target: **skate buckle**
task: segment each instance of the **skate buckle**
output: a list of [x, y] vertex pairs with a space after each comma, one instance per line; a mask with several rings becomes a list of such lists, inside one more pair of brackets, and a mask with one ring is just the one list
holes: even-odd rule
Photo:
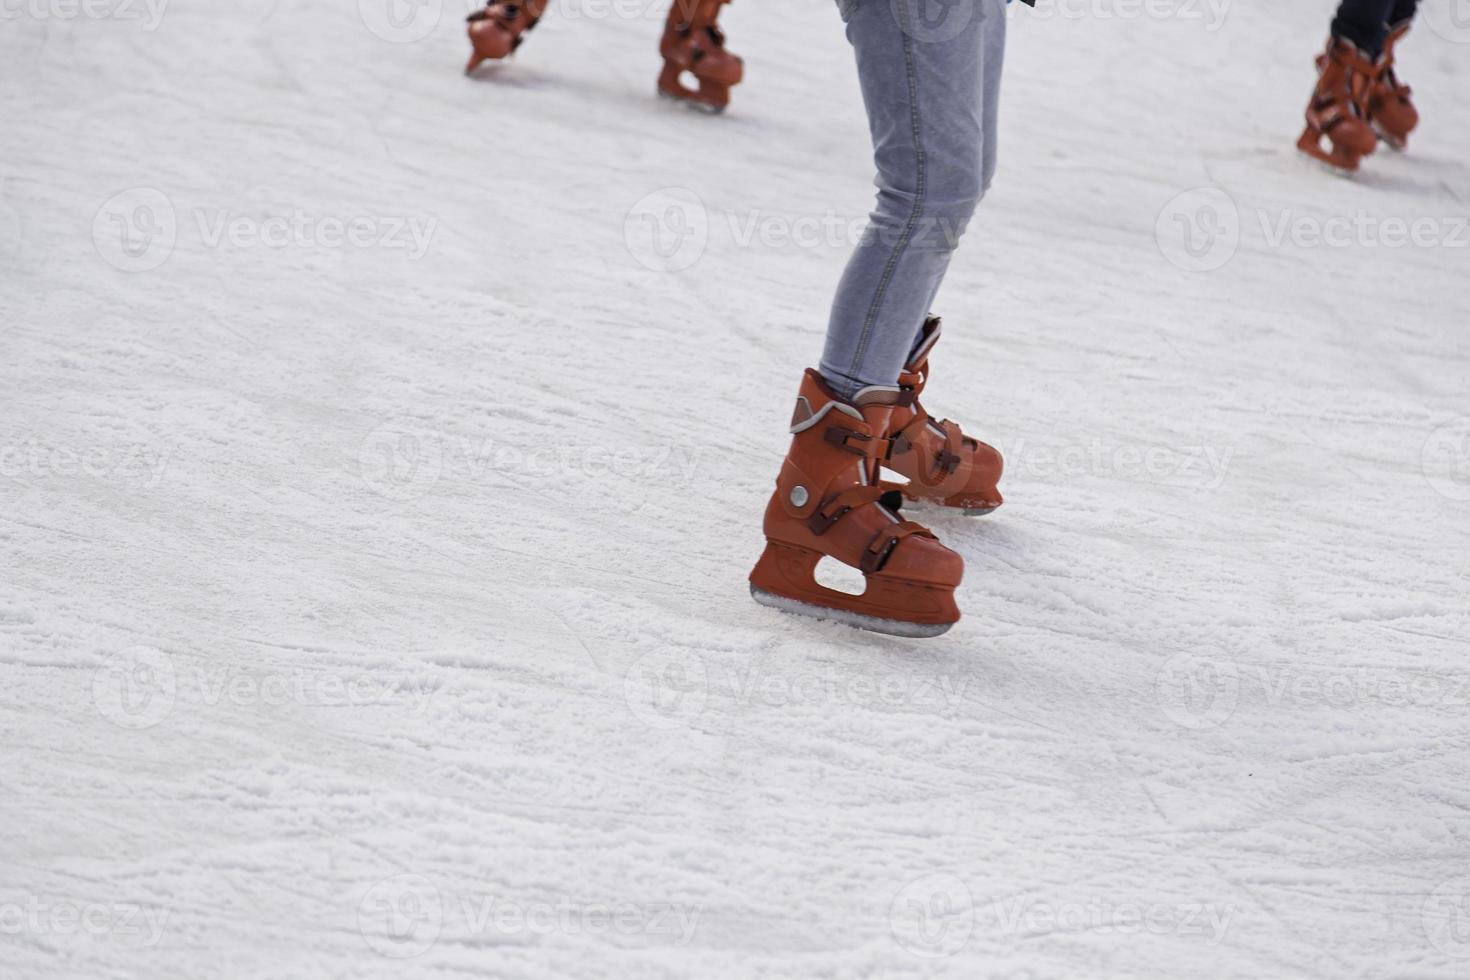
[[853, 454], [866, 457], [870, 454], [867, 448], [853, 445], [851, 441], [855, 440], [865, 443], [873, 441], [871, 435], [844, 426], [832, 425], [827, 428], [824, 433], [824, 440], [830, 444]]
[[835, 501], [838, 495], [834, 493], [824, 500], [807, 520], [807, 526], [814, 535], [823, 535], [843, 517], [852, 510], [851, 505], [844, 505], [832, 512], [827, 512], [827, 508]]

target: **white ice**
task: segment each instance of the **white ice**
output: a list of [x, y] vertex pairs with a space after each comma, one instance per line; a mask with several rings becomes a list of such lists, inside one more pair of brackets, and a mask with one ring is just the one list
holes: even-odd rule
[[362, 978], [1462, 978], [1470, 976], [1470, 285], [1470, 34], [1457, 0], [1431, 0], [1402, 57], [1425, 120], [1407, 155], [1380, 152], [1350, 181], [1302, 160], [1293, 148], [1332, 0], [1044, 0], [1040, 12], [1013, 6], [999, 178], [940, 298], [947, 325], [927, 403], [1007, 452], [1006, 507], [986, 519], [924, 515], [967, 560], [962, 623], [936, 641], [904, 641], [779, 615], [752, 602], [746, 586], [800, 371], [818, 357], [831, 292], [872, 193], [866, 126], [840, 21], [828, 0], [738, 0], [723, 19], [749, 73], [726, 117], [703, 117], [652, 97], [664, 3], [562, 0], [513, 63], [462, 76], [464, 1], [8, 0], [0, 37], [0, 971], [3, 979]]

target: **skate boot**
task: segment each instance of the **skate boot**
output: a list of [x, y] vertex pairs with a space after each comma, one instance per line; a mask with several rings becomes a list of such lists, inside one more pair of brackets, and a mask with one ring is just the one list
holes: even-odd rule
[[1371, 88], [1368, 104], [1368, 117], [1377, 134], [1395, 150], [1404, 150], [1407, 146], [1408, 138], [1419, 122], [1419, 114], [1411, 99], [1412, 90], [1396, 78], [1394, 48], [1409, 30], [1410, 22], [1406, 21], [1392, 27], [1385, 43], [1384, 52], [1378, 63], [1378, 74]]
[[[725, 49], [725, 37], [715, 24], [722, 6], [731, 0], [674, 0], [659, 49], [665, 63], [657, 85], [661, 95], [685, 102], [694, 107], [712, 113], [722, 112], [729, 103], [731, 88], [743, 79], [743, 60]], [[697, 89], [688, 87], [682, 79], [686, 72], [698, 82]]]
[[994, 447], [964, 435], [956, 423], [932, 418], [918, 401], [929, 377], [928, 357], [941, 332], [941, 320], [931, 316], [924, 327], [924, 340], [899, 379], [904, 398], [892, 414], [889, 427], [890, 453], [882, 464], [908, 479], [906, 484], [885, 484], [886, 488], [899, 490], [907, 499], [928, 501], [964, 510], [967, 515], [976, 516], [991, 513], [1004, 502], [997, 486], [1003, 470], [1003, 457]]
[[[961, 617], [953, 595], [963, 575], [963, 558], [941, 544], [926, 528], [898, 517], [901, 497], [877, 485], [878, 466], [888, 444], [882, 435], [901, 393], [895, 388], [866, 388], [851, 403], [838, 398], [815, 371], [805, 372], [792, 423], [793, 440], [764, 516], [766, 547], [749, 580], [755, 601], [776, 609], [899, 636], [930, 637], [944, 633]], [[825, 555], [862, 570], [867, 587], [859, 596], [818, 585], [813, 573]]]
[[536, 26], [551, 0], [489, 0], [486, 8], [468, 16], [468, 32], [472, 47], [472, 53], [466, 67], [466, 74], [472, 72], [486, 61], [506, 58], [518, 48], [524, 40], [524, 34]]
[[[1319, 78], [1306, 112], [1306, 128], [1298, 143], [1299, 150], [1347, 174], [1356, 171], [1363, 156], [1370, 155], [1376, 148], [1376, 137], [1367, 120], [1368, 94], [1377, 73], [1376, 65], [1359, 49], [1347, 40], [1334, 37], [1329, 42], [1326, 52], [1317, 59]], [[1324, 139], [1331, 147], [1323, 147]]]

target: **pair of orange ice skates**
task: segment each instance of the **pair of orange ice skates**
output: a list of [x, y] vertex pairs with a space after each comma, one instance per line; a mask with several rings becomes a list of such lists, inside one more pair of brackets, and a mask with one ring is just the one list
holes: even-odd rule
[[[750, 577], [751, 593], [758, 602], [785, 611], [901, 636], [930, 637], [945, 633], [960, 617], [954, 594], [963, 574], [962, 556], [943, 545], [927, 527], [901, 516], [905, 502], [928, 502], [975, 515], [988, 514], [1003, 503], [997, 487], [1004, 465], [999, 451], [964, 434], [954, 422], [935, 420], [919, 402], [928, 379], [930, 352], [940, 336], [940, 320], [932, 317], [925, 326], [924, 338], [895, 387], [866, 387], [849, 400], [838, 396], [815, 370], [805, 372], [791, 425], [792, 442], [764, 516], [765, 549]], [[860, 570], [866, 583], [861, 595], [824, 587], [816, 578], [817, 565], [827, 556]], [[884, 479], [885, 469], [907, 482]]]
[[1325, 52], [1317, 58], [1319, 78], [1306, 111], [1306, 127], [1297, 145], [1301, 151], [1344, 173], [1357, 172], [1362, 158], [1375, 152], [1380, 139], [1396, 150], [1403, 150], [1420, 119], [1409, 87], [1399, 79], [1395, 66], [1395, 50], [1410, 28], [1407, 22], [1392, 26], [1380, 57], [1373, 58], [1344, 38], [1331, 38]]
[[[664, 64], [657, 83], [660, 94], [708, 112], [721, 112], [729, 105], [731, 88], [743, 79], [743, 61], [726, 49], [724, 35], [716, 23], [722, 6], [731, 0], [674, 0], [659, 47]], [[472, 53], [466, 69], [470, 73], [487, 61], [504, 59], [520, 48], [527, 32], [535, 27], [545, 14], [552, 0], [490, 0], [485, 8], [468, 17]]]

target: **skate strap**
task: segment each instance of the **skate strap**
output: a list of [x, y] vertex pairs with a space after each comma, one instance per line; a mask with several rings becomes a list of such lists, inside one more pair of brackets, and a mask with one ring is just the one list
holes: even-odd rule
[[827, 496], [807, 520], [807, 525], [814, 535], [823, 535], [841, 519], [856, 508], [877, 502], [886, 491], [883, 487], [861, 484], [857, 484]]
[[859, 567], [864, 573], [869, 574], [880, 571], [898, 544], [907, 537], [916, 536], [935, 538], [934, 534], [926, 528], [918, 523], [906, 521], [894, 525], [879, 532], [869, 543], [865, 549]]
[[823, 437], [827, 443], [855, 455], [876, 460], [888, 459], [893, 452], [891, 439], [875, 437], [869, 433], [838, 424], [831, 424], [824, 430]]
[[935, 454], [929, 478], [931, 482], [955, 472], [963, 460], [962, 452], [970, 448], [969, 444], [976, 444], [975, 440], [965, 436], [956, 423], [946, 420], [937, 420], [920, 411], [908, 426], [892, 437], [889, 457], [894, 453], [904, 453], [917, 446], [914, 436], [932, 426], [944, 432], [944, 443]]

